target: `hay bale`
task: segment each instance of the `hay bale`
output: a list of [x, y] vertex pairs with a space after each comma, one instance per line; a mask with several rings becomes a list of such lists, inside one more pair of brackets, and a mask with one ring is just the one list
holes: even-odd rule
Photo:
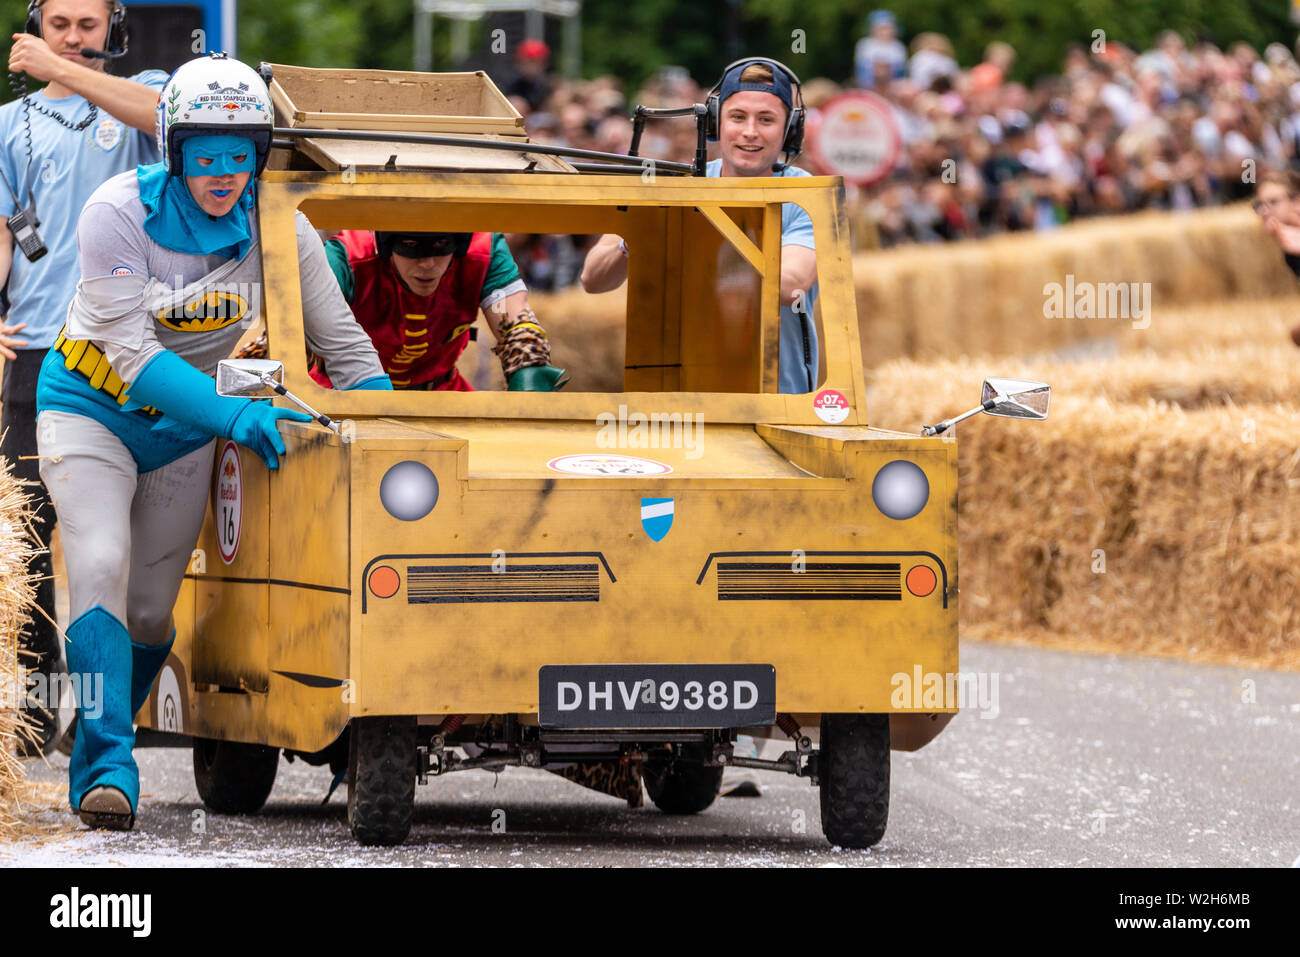
[[864, 362], [869, 367], [897, 357], [930, 358], [964, 353], [1015, 354], [1048, 350], [1099, 335], [1114, 335], [1131, 326], [1129, 320], [1046, 318], [1044, 287], [1073, 275], [1078, 283], [1150, 282], [1153, 313], [1236, 295], [1265, 296], [1295, 294], [1296, 281], [1250, 208], [1243, 204], [1192, 213], [1152, 213], [1085, 221], [1045, 233], [1021, 233], [950, 245], [915, 247], [856, 255], [854, 261]]
[[[1289, 297], [1300, 323], [1300, 305], [1295, 278], [1247, 204], [1185, 213], [1156, 212], [1084, 221], [1051, 231], [1005, 235], [983, 240], [858, 253], [854, 258], [855, 288], [864, 362], [869, 368], [896, 358], [940, 358], [961, 354], [1016, 355], [1049, 351], [1101, 336], [1122, 336], [1134, 349], [1178, 334], [1167, 322], [1170, 311], [1232, 297]], [[556, 361], [573, 371], [575, 390], [621, 391], [625, 290], [591, 297], [576, 287], [556, 293], [533, 293], [530, 299], [551, 336]], [[1132, 330], [1130, 319], [1048, 318], [1044, 313], [1044, 285], [1065, 282], [1066, 275], [1091, 283], [1151, 283], [1152, 323], [1148, 330]]]
[[[903, 431], [919, 431], [919, 427], [975, 406], [983, 379], [991, 375], [1045, 381], [1053, 388], [1053, 420], [1057, 417], [1058, 403], [1065, 397], [1105, 398], [1115, 403], [1165, 402], [1186, 409], [1300, 402], [1300, 354], [1290, 342], [1282, 344], [1268, 335], [1266, 342], [1238, 342], [1233, 345], [1197, 345], [1181, 354], [1165, 355], [1146, 351], [1139, 353], [1123, 352], [1112, 358], [1071, 361], [1044, 358], [968, 356], [933, 362], [895, 360], [871, 371], [868, 383], [868, 413], [871, 424]], [[1199, 311], [1198, 318], [1233, 313], [1235, 308], [1221, 304], [1212, 310]]]
[[25, 691], [23, 663], [19, 659], [18, 635], [29, 619], [28, 610], [34, 601], [34, 590], [29, 578], [26, 564], [34, 549], [34, 540], [29, 524], [28, 497], [20, 483], [13, 476], [7, 461], [0, 458], [0, 834], [12, 834], [17, 827], [22, 806], [24, 773], [22, 764], [14, 754], [20, 734], [30, 733], [29, 722], [19, 709], [20, 700]]
[[1117, 652], [1172, 655], [1192, 660], [1246, 663], [1257, 667], [1300, 668], [1300, 608], [1293, 600], [1300, 576], [1300, 453], [1295, 445], [1300, 407], [1281, 405], [1201, 408], [1188, 412], [1167, 403], [1116, 403], [1103, 396], [1063, 395], [1054, 400], [1053, 418], [1039, 424], [981, 416], [960, 425], [959, 459], [962, 627], [985, 625], [989, 638], [1009, 632], [1051, 633]]

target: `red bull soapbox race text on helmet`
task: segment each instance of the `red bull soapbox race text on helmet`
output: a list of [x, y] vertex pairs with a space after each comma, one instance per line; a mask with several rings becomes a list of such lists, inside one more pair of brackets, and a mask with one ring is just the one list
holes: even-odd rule
[[219, 135], [248, 136], [254, 141], [256, 152], [256, 175], [260, 175], [267, 161], [273, 128], [273, 110], [269, 92], [264, 81], [251, 67], [222, 53], [213, 53], [181, 65], [170, 77], [162, 91], [156, 114], [156, 139], [168, 174], [181, 175], [179, 144], [192, 136]]

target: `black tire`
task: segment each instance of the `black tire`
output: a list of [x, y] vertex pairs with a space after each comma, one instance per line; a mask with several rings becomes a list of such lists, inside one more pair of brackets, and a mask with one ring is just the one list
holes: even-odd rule
[[828, 714], [822, 716], [818, 769], [823, 834], [834, 845], [855, 849], [869, 848], [880, 841], [886, 830], [889, 805], [890, 773], [890, 724], [888, 714]]
[[196, 787], [204, 805], [217, 813], [237, 815], [255, 813], [261, 809], [271, 793], [277, 773], [280, 752], [278, 748], [196, 737], [193, 741], [193, 764]]
[[715, 800], [720, 790], [724, 768], [705, 765], [699, 754], [689, 751], [675, 759], [654, 761], [648, 760], [643, 767], [643, 778], [650, 798], [663, 813], [676, 815], [696, 814], [708, 808]]
[[354, 838], [363, 845], [386, 846], [401, 844], [409, 833], [412, 821], [417, 768], [417, 719], [413, 717], [373, 717], [353, 719], [351, 727], [348, 774], [348, 821]]

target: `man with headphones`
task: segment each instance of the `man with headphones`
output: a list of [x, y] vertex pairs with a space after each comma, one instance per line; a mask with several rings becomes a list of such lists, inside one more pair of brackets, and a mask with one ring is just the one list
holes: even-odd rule
[[[807, 176], [806, 171], [788, 165], [801, 150], [805, 114], [797, 76], [780, 62], [765, 58], [745, 58], [729, 65], [708, 95], [707, 138], [719, 143], [721, 156], [707, 164], [707, 176]], [[806, 393], [815, 390], [818, 378], [818, 341], [812, 316], [816, 295], [816, 257], [811, 219], [799, 206], [787, 203], [782, 209], [781, 306], [779, 386], [781, 393]], [[589, 251], [580, 280], [588, 294], [613, 290], [626, 281], [628, 248], [621, 236], [606, 235]], [[784, 163], [777, 160], [784, 152]]]
[[[55, 519], [54, 508], [38, 476], [35, 393], [40, 365], [62, 326], [80, 274], [75, 233], [78, 215], [92, 192], [111, 176], [159, 159], [153, 137], [158, 94], [168, 75], [152, 70], [127, 79], [106, 75], [105, 64], [126, 50], [126, 12], [119, 0], [30, 0], [25, 34], [14, 34], [8, 70], [48, 84], [43, 90], [24, 95], [0, 108], [0, 223], [12, 220], [23, 245], [15, 250], [13, 234], [0, 243], [0, 284], [6, 283], [10, 308], [0, 323], [0, 356], [4, 357], [0, 454], [9, 459], [14, 475], [32, 481], [37, 534], [47, 550]], [[23, 644], [34, 655], [24, 665], [49, 678], [59, 660], [57, 632], [49, 620], [54, 616], [52, 571], [48, 551], [33, 559], [28, 571], [37, 577], [37, 610]], [[37, 739], [19, 747], [24, 757], [50, 751], [56, 736], [56, 701], [47, 701], [48, 708], [25, 708], [36, 727]]]

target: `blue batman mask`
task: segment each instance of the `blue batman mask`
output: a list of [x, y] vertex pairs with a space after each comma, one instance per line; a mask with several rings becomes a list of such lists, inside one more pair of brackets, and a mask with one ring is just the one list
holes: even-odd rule
[[[184, 175], [168, 175], [162, 164], [137, 167], [141, 201], [148, 212], [143, 226], [150, 238], [166, 248], [193, 255], [217, 255], [223, 258], [243, 258], [251, 244], [249, 215], [254, 204], [253, 188], [254, 176], [250, 175], [246, 186], [233, 208], [222, 216], [211, 216], [199, 206], [187, 186], [186, 177], [230, 175], [245, 172], [253, 174], [256, 168], [256, 148], [251, 138], [227, 135], [193, 136], [180, 144]], [[200, 160], [210, 160], [205, 166]]]
[[183, 159], [183, 171], [186, 176], [220, 176], [246, 172], [253, 173], [256, 168], [256, 150], [252, 140], [246, 137], [227, 135], [194, 136], [183, 140], [180, 147]]

